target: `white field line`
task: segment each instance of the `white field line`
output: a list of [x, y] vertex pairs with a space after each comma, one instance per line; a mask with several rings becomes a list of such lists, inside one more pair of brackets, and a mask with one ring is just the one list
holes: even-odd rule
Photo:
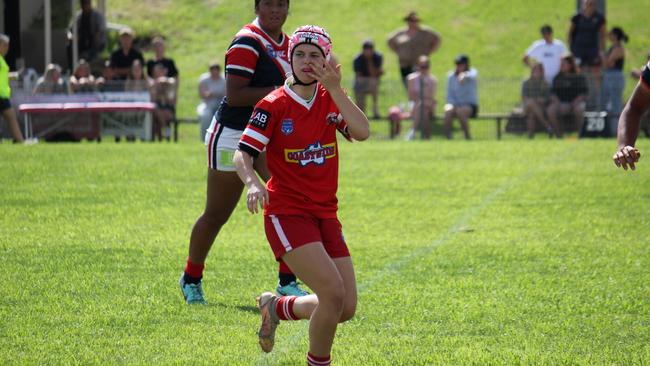
[[[566, 157], [578, 146], [574, 142], [570, 147], [559, 153], [532, 167], [524, 173], [506, 180], [481, 200], [479, 204], [473, 205], [464, 211], [456, 221], [442, 236], [425, 246], [415, 249], [408, 254], [388, 264], [371, 277], [358, 284], [358, 294], [363, 293], [388, 276], [399, 271], [417, 259], [428, 255], [438, 247], [444, 244], [454, 235], [461, 231], [471, 220], [475, 218], [498, 197], [502, 195], [514, 187], [527, 181], [539, 171], [549, 165]], [[290, 351], [297, 343], [301, 337], [307, 337], [308, 322], [303, 321], [301, 327], [288, 337], [280, 339], [281, 346], [277, 344], [272, 354], [262, 354], [255, 365], [277, 365], [280, 357]]]

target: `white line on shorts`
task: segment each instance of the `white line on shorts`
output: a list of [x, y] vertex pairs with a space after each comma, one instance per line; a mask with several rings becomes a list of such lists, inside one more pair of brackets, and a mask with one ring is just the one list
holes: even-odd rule
[[[539, 170], [564, 158], [568, 155], [578, 146], [574, 142], [570, 147], [559, 153], [534, 166], [527, 171], [520, 175], [506, 180], [490, 193], [477, 205], [473, 205], [464, 211], [455, 223], [449, 227], [445, 233], [439, 238], [435, 240], [428, 245], [415, 249], [408, 254], [386, 265], [373, 276], [367, 279], [357, 287], [358, 293], [363, 293], [389, 275], [398, 272], [417, 258], [421, 258], [426, 256], [445, 243], [454, 235], [460, 232], [470, 221], [476, 217], [498, 197], [519, 184], [526, 182], [536, 174]], [[287, 338], [283, 338], [281, 347], [276, 346], [272, 354], [267, 354], [261, 355], [255, 365], [262, 365], [277, 364], [278, 358], [284, 355], [297, 345], [300, 337], [306, 337], [309, 322], [302, 322], [300, 328], [296, 330], [294, 334]]]

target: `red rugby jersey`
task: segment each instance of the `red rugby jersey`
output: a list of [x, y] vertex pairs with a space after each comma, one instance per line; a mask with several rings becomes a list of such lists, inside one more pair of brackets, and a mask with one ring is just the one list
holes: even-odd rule
[[265, 209], [265, 215], [277, 214], [296, 215], [308, 213], [320, 218], [336, 218], [337, 207], [338, 163], [337, 130], [350, 140], [347, 126], [331, 96], [319, 83], [313, 99], [308, 102], [301, 98], [286, 85], [282, 88], [277, 89], [258, 102], [239, 142], [239, 148], [255, 157], [266, 148], [267, 156], [267, 165], [273, 177], [266, 183], [269, 194], [269, 204]]

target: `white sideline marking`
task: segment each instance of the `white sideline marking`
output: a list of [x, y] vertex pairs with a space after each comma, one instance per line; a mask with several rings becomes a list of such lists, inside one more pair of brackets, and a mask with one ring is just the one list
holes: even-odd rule
[[[474, 205], [465, 210], [454, 224], [450, 226], [444, 234], [430, 244], [413, 250], [408, 254], [397, 260], [386, 265], [373, 276], [367, 279], [362, 283], [357, 286], [358, 293], [364, 292], [391, 273], [397, 272], [409, 264], [415, 259], [428, 255], [434, 250], [445, 243], [455, 234], [459, 232], [471, 220], [478, 216], [482, 210], [491, 204], [498, 197], [515, 186], [527, 181], [541, 169], [554, 162], [560, 160], [569, 154], [576, 148], [577, 144], [573, 143], [570, 147], [530, 169], [521, 175], [511, 178], [502, 183], [493, 191], [486, 196], [479, 205]], [[255, 365], [262, 365], [277, 364], [277, 359], [288, 352], [298, 341], [299, 337], [304, 337], [307, 332], [309, 323], [305, 321], [300, 328], [290, 337], [281, 339], [283, 346], [281, 347], [276, 346], [271, 354], [261, 355]]]

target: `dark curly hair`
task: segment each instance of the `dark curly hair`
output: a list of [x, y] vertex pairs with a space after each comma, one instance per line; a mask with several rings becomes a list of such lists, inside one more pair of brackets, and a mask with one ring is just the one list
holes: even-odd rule
[[[261, 0], [255, 0], [255, 9], [257, 10], [258, 7]], [[287, 6], [291, 5], [290, 4], [290, 0], [286, 0], [287, 2]]]

